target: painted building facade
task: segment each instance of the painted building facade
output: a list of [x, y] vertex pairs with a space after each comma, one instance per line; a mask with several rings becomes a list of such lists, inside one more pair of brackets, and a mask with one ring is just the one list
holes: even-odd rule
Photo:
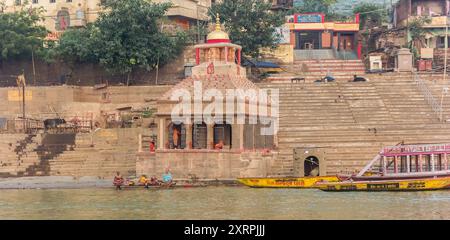
[[[5, 6], [4, 12], [13, 12], [23, 8], [37, 8], [42, 7], [45, 11], [43, 25], [52, 32], [59, 32], [71, 27], [82, 27], [89, 23], [94, 22], [102, 10], [100, 3], [104, 0], [31, 0], [27, 1], [23, 0], [4, 0]], [[180, 27], [187, 29], [196, 24], [197, 20], [204, 21], [208, 20], [207, 10], [211, 5], [211, 0], [200, 0], [196, 1], [186, 0], [153, 0], [153, 2], [173, 2], [173, 7], [166, 13], [170, 21]]]
[[288, 63], [296, 60], [317, 59], [359, 59], [361, 56], [361, 44], [358, 40], [359, 24], [359, 15], [356, 15], [353, 21], [347, 22], [331, 22], [325, 21], [325, 15], [322, 13], [305, 13], [303, 14], [296, 14], [286, 17], [286, 23], [276, 31], [281, 37], [278, 48], [274, 51], [273, 55], [285, 56], [282, 61]]
[[[406, 26], [415, 19], [421, 17], [426, 17], [432, 19], [429, 24], [424, 25], [424, 28], [427, 28], [428, 32], [425, 37], [426, 40], [424, 48], [445, 48], [445, 29], [447, 25], [447, 20], [450, 15], [450, 0], [400, 0], [395, 7], [394, 12], [394, 26], [397, 28], [401, 28]], [[405, 42], [409, 42], [412, 38], [408, 36]]]

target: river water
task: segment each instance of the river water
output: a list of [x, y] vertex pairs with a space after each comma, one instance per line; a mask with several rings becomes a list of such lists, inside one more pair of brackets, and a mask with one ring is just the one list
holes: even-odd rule
[[275, 189], [255, 189], [243, 187], [209, 187], [166, 190], [133, 189], [118, 191], [111, 189], [60, 189], [38, 190], [0, 190], [0, 219], [176, 219], [185, 219], [190, 220], [205, 219], [209, 220], [216, 219], [256, 219], [260, 220], [269, 219], [419, 219], [450, 219], [450, 191], [414, 192], [368, 192], [334, 193], [323, 192], [319, 190]]

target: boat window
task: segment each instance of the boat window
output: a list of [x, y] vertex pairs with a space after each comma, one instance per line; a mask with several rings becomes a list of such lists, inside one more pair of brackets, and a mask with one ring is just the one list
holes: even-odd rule
[[443, 155], [441, 154], [439, 154], [435, 156], [436, 165], [436, 169], [437, 171], [441, 171], [444, 170], [445, 165], [444, 167]]
[[400, 159], [400, 165], [399, 172], [402, 173], [406, 173], [407, 171], [407, 160], [406, 156], [402, 156], [398, 159]]
[[395, 173], [395, 161], [394, 163], [395, 158], [393, 157], [386, 157], [386, 172], [389, 174]]
[[410, 156], [409, 160], [410, 172], [418, 172], [418, 166], [416, 161], [416, 157], [418, 156]]
[[432, 171], [431, 156], [429, 155], [424, 155], [422, 156], [423, 162], [423, 171], [426, 172]]

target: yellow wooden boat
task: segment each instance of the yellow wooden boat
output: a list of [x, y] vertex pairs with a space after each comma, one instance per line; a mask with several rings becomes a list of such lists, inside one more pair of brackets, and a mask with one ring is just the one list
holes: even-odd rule
[[306, 177], [298, 178], [292, 177], [294, 178], [238, 178], [237, 180], [241, 183], [247, 186], [255, 188], [316, 188], [316, 183], [321, 182], [337, 182], [339, 179], [335, 176], [327, 176], [323, 177]]
[[324, 191], [338, 192], [353, 191], [416, 191], [435, 190], [450, 189], [450, 177], [442, 177], [440, 178], [418, 179], [390, 180], [378, 181], [349, 181], [326, 183], [317, 183], [316, 187]]

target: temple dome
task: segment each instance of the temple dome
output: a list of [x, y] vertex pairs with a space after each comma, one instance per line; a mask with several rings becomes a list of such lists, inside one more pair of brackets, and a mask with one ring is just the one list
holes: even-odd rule
[[207, 42], [209, 43], [226, 42], [230, 42], [229, 35], [221, 29], [219, 14], [217, 14], [216, 23], [216, 27], [214, 31], [208, 34], [207, 38]]

